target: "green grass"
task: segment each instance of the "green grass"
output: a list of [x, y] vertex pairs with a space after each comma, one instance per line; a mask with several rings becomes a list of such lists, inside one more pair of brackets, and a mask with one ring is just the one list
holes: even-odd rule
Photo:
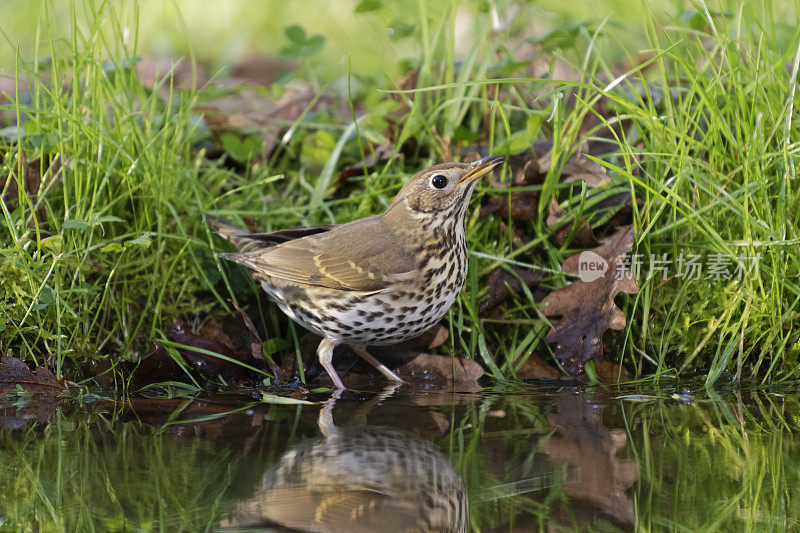
[[[422, 21], [399, 46], [400, 59], [385, 68], [389, 38], [369, 32], [362, 37], [380, 52], [367, 63], [362, 40], [343, 61], [346, 37], [324, 26], [307, 28], [310, 35], [327, 31], [323, 52], [311, 54], [296, 75], [329, 92], [338, 106], [351, 108], [360, 121], [329, 111], [303, 115], [269, 161], [241, 165], [207, 156], [218, 144], [194, 109], [219, 93], [217, 89], [176, 90], [165, 75], [157, 92], [144, 88], [129, 65], [152, 50], [156, 15], [145, 5], [129, 10], [101, 0], [75, 0], [66, 5], [42, 3], [42, 19], [25, 37], [28, 46], [17, 50], [13, 26], [4, 27], [15, 77], [32, 80], [30, 98], [13, 95], [0, 109], [10, 119], [0, 142], [0, 176], [23, 182], [23, 160], [38, 161], [45, 192], [36, 198], [20, 187], [18, 195], [0, 194], [0, 351], [80, 377], [82, 364], [101, 356], [135, 358], [179, 316], [199, 318], [234, 312], [230, 301], [249, 301], [258, 288], [241, 271], [220, 263], [214, 253], [225, 248], [203, 223], [201, 213], [213, 213], [238, 221], [251, 216], [268, 230], [299, 225], [350, 221], [385, 209], [409, 172], [439, 162], [444, 151], [435, 136], [449, 138], [456, 153], [478, 143], [487, 151], [527, 149], [536, 139], [553, 139], [552, 166], [542, 187], [538, 216], [523, 222], [477, 217], [484, 196], [517, 192], [480, 189], [468, 217], [468, 242], [472, 251], [469, 283], [448, 317], [452, 335], [445, 349], [477, 358], [497, 378], [512, 378], [519, 363], [533, 350], [547, 357], [546, 326], [528, 290], [510, 300], [501, 324], [477, 318], [487, 273], [512, 259], [554, 270], [576, 250], [552, 244], [545, 221], [550, 198], [556, 197], [571, 219], [581, 216], [602, 227], [613, 210], [598, 210], [597, 203], [617, 192], [635, 197], [633, 216], [638, 254], [700, 254], [733, 261], [740, 256], [761, 256], [759, 275], [750, 281], [663, 279], [644, 268], [639, 295], [617, 297], [629, 321], [626, 331], [607, 335], [606, 356], [642, 376], [664, 372], [703, 373], [709, 385], [724, 377], [770, 381], [796, 377], [800, 344], [797, 326], [800, 266], [796, 172], [800, 140], [796, 83], [800, 53], [797, 10], [780, 2], [694, 4], [685, 11], [666, 1], [648, 10], [626, 12], [624, 2], [609, 2], [537, 18], [538, 65], [550, 74], [532, 77], [517, 60], [531, 44], [522, 39], [539, 7], [525, 4], [508, 29], [495, 34], [486, 6], [469, 3], [407, 3], [405, 12]], [[598, 161], [608, 170], [612, 183], [596, 190], [559, 182], [560, 170], [582, 141], [599, 136], [606, 121], [625, 125], [611, 152]], [[335, 183], [337, 170], [362, 158], [370, 141], [379, 140], [389, 121], [394, 123], [396, 149], [412, 138], [418, 147], [404, 158], [392, 157], [341, 194]], [[407, 61], [419, 68], [417, 88], [398, 93], [392, 80]], [[378, 26], [398, 15], [390, 8], [365, 15]], [[456, 36], [457, 14], [471, 14], [466, 40]], [[513, 241], [517, 228], [533, 239], [520, 249]], [[58, 174], [46, 164], [57, 156], [69, 164]], [[557, 79], [563, 64], [578, 74], [568, 80]], [[195, 56], [213, 63], [207, 42]], [[181, 29], [192, 52], [195, 29]], [[289, 24], [303, 21], [284, 14], [275, 19]], [[568, 280], [556, 275], [547, 286], [559, 287]], [[498, 15], [510, 15], [512, 4], [502, 5]], [[340, 83], [352, 67], [352, 84]], [[283, 81], [270, 90], [279, 96]], [[275, 310], [262, 310], [268, 322]]]

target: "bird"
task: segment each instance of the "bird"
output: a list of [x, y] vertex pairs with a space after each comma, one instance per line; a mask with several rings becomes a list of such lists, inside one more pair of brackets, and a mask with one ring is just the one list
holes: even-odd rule
[[418, 336], [437, 323], [447, 313], [465, 284], [468, 264], [464, 222], [470, 198], [479, 180], [503, 162], [503, 157], [491, 156], [469, 163], [447, 162], [416, 172], [401, 188], [384, 212], [343, 224], [300, 227], [265, 233], [252, 233], [220, 218], [206, 216], [218, 234], [238, 248], [236, 252], [218, 254], [222, 258], [246, 266], [265, 291], [289, 318], [322, 337], [317, 350], [318, 359], [338, 391], [345, 388], [332, 363], [334, 347], [344, 343], [391, 381], [402, 382], [401, 378], [367, 351], [366, 346], [392, 345]]
[[293, 531], [318, 532], [418, 532], [465, 533], [469, 522], [469, 500], [464, 481], [448, 458], [433, 443], [398, 428], [376, 425], [357, 425], [338, 427], [333, 424], [333, 409], [336, 399], [331, 397], [321, 409], [318, 423], [322, 435], [304, 440], [287, 449], [263, 476], [248, 498], [237, 501], [221, 525], [225, 529], [256, 529], [265, 525], [289, 528]]

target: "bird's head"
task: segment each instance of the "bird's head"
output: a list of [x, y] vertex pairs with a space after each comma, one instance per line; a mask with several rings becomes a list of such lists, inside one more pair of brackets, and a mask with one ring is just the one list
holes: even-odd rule
[[480, 178], [487, 174], [503, 162], [503, 157], [490, 156], [471, 163], [444, 163], [422, 170], [411, 177], [401, 189], [390, 206], [389, 210], [401, 205], [405, 206], [414, 216], [439, 218], [444, 215], [457, 221], [463, 218], [468, 203], [474, 189]]

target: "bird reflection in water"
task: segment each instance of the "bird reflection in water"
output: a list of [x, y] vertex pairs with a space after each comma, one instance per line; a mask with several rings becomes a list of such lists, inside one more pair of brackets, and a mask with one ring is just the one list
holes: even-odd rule
[[[223, 527], [268, 527], [274, 532], [276, 525], [293, 531], [322, 532], [466, 532], [468, 522], [468, 501], [464, 483], [446, 456], [431, 443], [402, 430], [384, 426], [357, 426], [337, 427], [332, 423], [335, 397], [330, 399], [320, 411], [318, 423], [322, 436], [301, 442], [283, 454], [277, 462], [265, 475], [260, 486], [249, 499], [238, 502]], [[380, 401], [391, 395], [395, 388], [391, 387], [375, 400]]]

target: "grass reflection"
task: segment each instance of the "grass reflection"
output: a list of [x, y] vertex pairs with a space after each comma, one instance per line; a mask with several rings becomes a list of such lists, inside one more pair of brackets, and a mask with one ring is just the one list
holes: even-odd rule
[[[329, 425], [319, 429], [320, 406], [254, 404], [243, 409], [243, 403], [227, 400], [148, 400], [121, 407], [110, 404], [81, 412], [8, 408], [0, 415], [0, 531], [212, 530], [231, 518], [236, 507], [257, 497], [265, 482], [301, 443], [326, 443], [334, 426], [346, 434], [360, 435], [358, 428], [397, 428], [412, 441], [432, 441], [463, 480], [470, 504], [469, 531], [616, 530], [789, 530], [799, 527], [800, 455], [795, 437], [800, 411], [797, 395], [770, 392], [728, 393], [670, 399], [671, 393], [518, 387], [514, 390], [476, 395], [443, 394], [345, 397], [331, 409]], [[373, 460], [363, 468], [378, 468]]]

